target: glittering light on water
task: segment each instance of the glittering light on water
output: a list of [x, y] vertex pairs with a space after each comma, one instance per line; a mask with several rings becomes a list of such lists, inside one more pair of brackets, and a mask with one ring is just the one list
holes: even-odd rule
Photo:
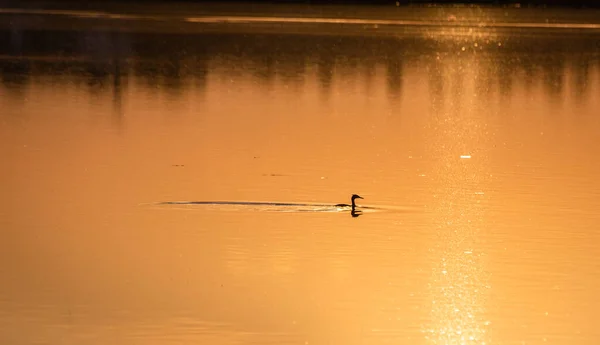
[[[428, 343], [436, 345], [479, 345], [488, 343], [489, 337], [486, 322], [486, 309], [488, 280], [485, 265], [485, 257], [478, 243], [479, 232], [485, 225], [484, 209], [480, 202], [485, 189], [488, 176], [485, 155], [479, 154], [477, 159], [466, 164], [459, 164], [463, 160], [472, 159], [469, 149], [476, 149], [480, 152], [485, 152], [486, 136], [480, 129], [482, 125], [481, 119], [473, 106], [473, 98], [477, 87], [467, 75], [463, 85], [450, 85], [447, 91], [452, 95], [450, 104], [438, 103], [440, 107], [435, 108], [437, 134], [431, 144], [432, 155], [438, 158], [439, 164], [430, 174], [437, 178], [436, 203], [433, 208], [437, 222], [437, 240], [432, 252], [432, 274], [429, 287], [431, 295], [431, 323], [424, 327], [423, 331]], [[477, 70], [472, 66], [477, 60], [467, 63], [462, 60], [466, 65], [460, 72]], [[459, 152], [449, 154], [448, 147]], [[473, 109], [471, 113], [460, 110], [465, 108]]]

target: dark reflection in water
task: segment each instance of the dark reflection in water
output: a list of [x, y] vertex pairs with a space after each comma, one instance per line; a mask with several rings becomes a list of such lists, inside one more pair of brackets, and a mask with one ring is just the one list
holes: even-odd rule
[[576, 56], [572, 64], [572, 68], [574, 75], [574, 79], [575, 95], [579, 101], [582, 101], [588, 93], [589, 78], [590, 68], [590, 59], [585, 59], [580, 56]]
[[[59, 84], [73, 76], [84, 77], [92, 93], [112, 90], [117, 109], [130, 74], [143, 81], [149, 89], [164, 90], [177, 98], [190, 80], [200, 91], [206, 87], [207, 76], [212, 68], [222, 68], [219, 72], [223, 77], [234, 78], [240, 75], [248, 75], [262, 85], [271, 85], [275, 78], [294, 88], [302, 87], [308, 71], [316, 71], [323, 95], [327, 95], [335, 77], [359, 79], [368, 86], [379, 65], [384, 67], [389, 97], [395, 98], [400, 95], [403, 85], [403, 75], [413, 68], [426, 67], [431, 89], [437, 92], [441, 91], [440, 78], [444, 78], [446, 71], [440, 71], [439, 63], [452, 57], [463, 59], [472, 56], [489, 62], [478, 80], [482, 92], [498, 91], [503, 95], [511, 94], [515, 78], [520, 78], [529, 90], [534, 80], [541, 80], [552, 98], [558, 102], [564, 95], [565, 83], [570, 82], [579, 99], [584, 99], [588, 90], [590, 67], [599, 64], [597, 35], [573, 35], [561, 37], [525, 36], [515, 39], [516, 33], [505, 37], [495, 34], [479, 38], [427, 37], [400, 38], [382, 37], [340, 37], [264, 34], [179, 34], [71, 31], [10, 31], [0, 32], [0, 70], [2, 83], [8, 89], [23, 87], [31, 77], [46, 76], [51, 82]], [[463, 78], [465, 71], [451, 71], [455, 78]], [[566, 81], [565, 76], [570, 68], [573, 77]]]
[[387, 73], [388, 89], [391, 97], [397, 96], [400, 92], [402, 87], [402, 59], [401, 55], [396, 57], [390, 57], [390, 59], [387, 63]]
[[546, 56], [542, 62], [542, 66], [547, 66], [544, 70], [543, 75], [544, 83], [547, 89], [548, 94], [554, 99], [560, 99], [564, 86], [565, 63], [565, 59], [557, 58]]
[[2, 61], [0, 64], [1, 77], [2, 83], [9, 89], [13, 89], [22, 86], [26, 84], [30, 76], [31, 68], [31, 64], [29, 60], [13, 60], [11, 61]]
[[272, 84], [272, 79], [268, 76], [276, 74], [276, 60], [274, 56], [264, 56], [262, 63], [258, 64], [254, 68], [249, 71], [255, 79], [257, 79], [264, 86], [269, 88]]
[[123, 116], [123, 89], [126, 88], [126, 80], [122, 76], [123, 64], [122, 60], [118, 59], [113, 59], [114, 73], [112, 90], [113, 90], [112, 98], [113, 102], [113, 111], [115, 119], [115, 123], [119, 125], [121, 124]]
[[329, 56], [325, 55], [319, 57], [318, 70], [319, 81], [322, 89], [327, 95], [331, 87], [335, 65], [335, 59], [333, 56]]
[[494, 82], [497, 84], [501, 95], [506, 96], [510, 94], [512, 87], [513, 81], [511, 77], [506, 77], [512, 75], [516, 72], [515, 68], [519, 65], [513, 61], [509, 58], [510, 59], [500, 59], [497, 64], [497, 70], [490, 74], [494, 76], [500, 76]]

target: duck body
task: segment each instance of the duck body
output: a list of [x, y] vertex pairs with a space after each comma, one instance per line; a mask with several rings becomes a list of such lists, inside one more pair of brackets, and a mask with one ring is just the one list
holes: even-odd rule
[[355, 200], [358, 199], [363, 199], [362, 197], [356, 194], [353, 194], [351, 197], [351, 204], [337, 204], [334, 206], [339, 207], [351, 207], [353, 211], [356, 207]]

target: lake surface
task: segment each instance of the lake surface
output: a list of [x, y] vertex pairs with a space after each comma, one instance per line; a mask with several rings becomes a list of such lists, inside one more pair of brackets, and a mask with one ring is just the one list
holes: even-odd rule
[[[329, 23], [319, 18], [313, 23], [234, 20], [212, 22], [200, 13], [192, 21], [153, 14], [153, 19], [3, 10], [0, 42], [0, 344], [599, 344], [600, 330], [597, 326], [600, 236], [600, 144], [600, 33], [580, 12], [496, 10], [450, 9], [435, 10], [435, 19], [421, 20], [404, 8], [398, 23]], [[312, 204], [349, 203], [353, 192], [361, 195], [362, 214], [352, 218], [349, 209], [320, 209]], [[324, 18], [381, 18], [372, 12], [360, 17], [360, 9], [347, 7]], [[558, 18], [543, 27], [549, 14]]]

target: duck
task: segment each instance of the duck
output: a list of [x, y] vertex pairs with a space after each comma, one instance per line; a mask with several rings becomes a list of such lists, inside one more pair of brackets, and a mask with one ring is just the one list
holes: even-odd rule
[[365, 199], [360, 196], [356, 194], [353, 194], [351, 197], [351, 205], [345, 204], [337, 204], [334, 206], [339, 207], [351, 207], [352, 209], [352, 211], [354, 211], [356, 207], [355, 200], [358, 199]]

